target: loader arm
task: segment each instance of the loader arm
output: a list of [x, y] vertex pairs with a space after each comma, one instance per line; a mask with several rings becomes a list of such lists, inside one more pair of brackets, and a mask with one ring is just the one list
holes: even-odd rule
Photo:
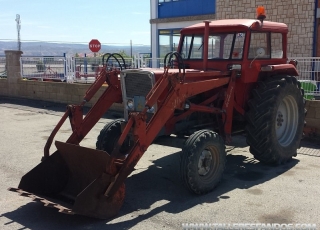
[[[122, 96], [121, 91], [120, 82], [118, 78], [119, 70], [107, 71], [104, 67], [100, 72], [96, 80], [90, 87], [87, 91], [83, 99], [83, 102], [79, 105], [68, 105], [67, 110], [58, 123], [50, 135], [48, 139], [44, 148], [44, 156], [42, 160], [48, 158], [50, 154], [49, 151], [55, 136], [67, 118], [69, 117], [70, 123], [73, 131], [70, 137], [68, 138], [67, 143], [75, 144], [78, 145], [94, 126], [108, 109], [110, 108], [113, 103], [122, 103]], [[90, 101], [92, 98], [102, 86], [106, 82], [108, 86], [101, 96], [94, 105], [89, 111], [87, 115], [83, 119], [83, 107], [85, 103]]]
[[[69, 214], [77, 214], [106, 219], [115, 216], [119, 211], [124, 201], [125, 193], [125, 186], [124, 182], [164, 125], [172, 118], [176, 109], [184, 110], [186, 101], [190, 97], [220, 87], [227, 85], [229, 90], [232, 85], [232, 81], [235, 77], [235, 73], [214, 71], [201, 72], [198, 79], [190, 74], [190, 78], [174, 71], [169, 72], [167, 67], [163, 74], [146, 97], [146, 108], [141, 112], [132, 112], [112, 152], [87, 148], [79, 145], [80, 142], [96, 123], [107, 109], [114, 103], [122, 100], [118, 71], [102, 71], [97, 80], [89, 89], [84, 98], [84, 102], [77, 106], [73, 105], [69, 106], [67, 111], [61, 119], [49, 138], [45, 148], [45, 153], [49, 157], [44, 157], [43, 161], [21, 178], [18, 188], [9, 188], [9, 190], [31, 198], [42, 203], [46, 206], [57, 208], [61, 212]], [[57, 150], [49, 156], [49, 149], [53, 138], [69, 115], [70, 122], [73, 132], [66, 143], [55, 141]], [[82, 107], [85, 102], [90, 100], [106, 80], [108, 87], [97, 102], [90, 110], [83, 120]], [[133, 137], [134, 142], [125, 159], [119, 159], [120, 147], [129, 134]], [[191, 105], [190, 110], [194, 106], [199, 110], [211, 113], [223, 113], [223, 108], [212, 108], [204, 105]], [[147, 111], [153, 103], [158, 103], [158, 109], [149, 122], [147, 122]], [[212, 100], [217, 97], [213, 95]], [[231, 96], [229, 101], [233, 101]]]
[[[114, 194], [129, 175], [133, 171], [135, 166], [146, 150], [150, 146], [161, 129], [172, 116], [175, 109], [183, 110], [187, 98], [218, 87], [223, 86], [228, 84], [230, 80], [230, 74], [225, 76], [221, 75], [216, 77], [214, 73], [211, 80], [207, 80], [184, 83], [178, 79], [183, 79], [178, 75], [181, 73], [169, 73], [166, 70], [163, 75], [149, 95], [147, 96], [146, 107], [141, 113], [131, 113], [127, 126], [132, 126], [133, 133], [136, 138], [135, 144], [118, 173], [115, 177], [115, 181], [111, 183], [106, 191], [105, 195], [109, 197], [114, 195]], [[145, 115], [148, 108], [158, 100], [160, 96], [167, 88], [168, 92], [167, 97], [147, 125], [146, 122]], [[126, 127], [120, 138], [115, 149], [119, 149], [119, 146], [121, 146], [125, 136], [127, 136], [130, 127]], [[111, 156], [116, 155], [116, 153], [112, 153]]]

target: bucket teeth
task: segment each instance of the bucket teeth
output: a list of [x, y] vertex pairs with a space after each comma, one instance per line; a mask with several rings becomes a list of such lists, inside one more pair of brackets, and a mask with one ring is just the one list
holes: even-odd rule
[[69, 209], [67, 209], [63, 207], [59, 209], [59, 211], [60, 213], [69, 214], [73, 215], [74, 213]]
[[32, 199], [34, 201], [42, 203], [45, 207], [55, 208], [58, 209], [58, 212], [66, 214], [74, 214], [74, 212], [70, 209], [54, 202], [48, 200], [44, 198], [37, 196], [33, 194], [17, 188], [8, 188], [9, 191], [15, 192], [19, 193], [20, 196], [28, 197]]
[[11, 191], [19, 193], [20, 196], [24, 196], [27, 197], [31, 195], [33, 195], [29, 193], [20, 189], [16, 188], [11, 188], [11, 187], [7, 189], [10, 191]]

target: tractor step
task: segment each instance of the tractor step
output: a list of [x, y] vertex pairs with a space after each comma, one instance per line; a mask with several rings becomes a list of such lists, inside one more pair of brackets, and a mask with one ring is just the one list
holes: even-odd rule
[[[40, 197], [31, 193], [30, 193], [18, 188], [13, 188], [11, 187], [7, 189], [10, 191], [19, 193], [20, 196], [28, 197], [32, 199], [34, 201], [42, 203], [45, 207], [56, 208], [61, 213], [68, 214], [72, 214], [70, 215], [76, 214], [70, 208], [63, 206], [52, 201], [51, 199], [47, 198]], [[67, 202], [66, 205], [67, 206], [68, 206]]]

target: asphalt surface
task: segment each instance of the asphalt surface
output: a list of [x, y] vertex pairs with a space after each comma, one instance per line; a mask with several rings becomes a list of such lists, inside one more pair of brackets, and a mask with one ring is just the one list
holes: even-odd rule
[[[27, 100], [0, 98], [0, 229], [146, 229], [182, 229], [182, 223], [313, 223], [320, 227], [320, 145], [304, 141], [297, 157], [287, 164], [274, 167], [264, 165], [253, 159], [246, 144], [244, 136], [235, 136], [233, 146], [227, 146], [227, 164], [223, 179], [217, 188], [211, 193], [201, 196], [190, 194], [181, 181], [179, 171], [180, 147], [184, 140], [173, 137], [161, 138], [154, 144], [150, 146], [126, 182], [126, 196], [124, 204], [118, 216], [111, 220], [101, 220], [75, 215], [68, 215], [60, 213], [55, 210], [34, 202], [29, 198], [19, 196], [15, 193], [7, 191], [7, 187], [17, 187], [22, 176], [39, 163], [43, 153], [43, 148], [48, 137], [63, 113], [65, 106], [58, 104]], [[96, 138], [103, 125], [112, 119], [118, 118], [121, 114], [111, 112], [105, 115], [84, 140], [81, 145], [95, 149]], [[65, 124], [55, 139], [65, 141], [70, 134], [70, 125]], [[51, 152], [55, 151], [52, 146]]]

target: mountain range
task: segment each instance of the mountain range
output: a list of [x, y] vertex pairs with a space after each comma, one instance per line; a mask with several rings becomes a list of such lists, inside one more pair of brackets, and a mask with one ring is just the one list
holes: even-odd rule
[[[21, 42], [21, 51], [23, 52], [23, 56], [62, 56], [66, 53], [71, 54], [82, 56], [85, 54], [88, 56], [93, 56], [93, 53], [89, 49], [88, 44], [79, 44], [71, 43], [73, 44], [61, 43], [37, 42]], [[102, 44], [101, 49], [98, 53], [118, 53], [124, 51], [129, 57], [131, 54], [131, 45], [126, 46], [122, 46], [106, 45]], [[18, 50], [17, 42], [7, 41], [0, 41], [0, 56], [3, 56], [5, 50]], [[143, 45], [135, 46], [133, 43], [132, 48], [132, 55], [140, 53], [151, 53], [151, 47], [147, 45]]]

